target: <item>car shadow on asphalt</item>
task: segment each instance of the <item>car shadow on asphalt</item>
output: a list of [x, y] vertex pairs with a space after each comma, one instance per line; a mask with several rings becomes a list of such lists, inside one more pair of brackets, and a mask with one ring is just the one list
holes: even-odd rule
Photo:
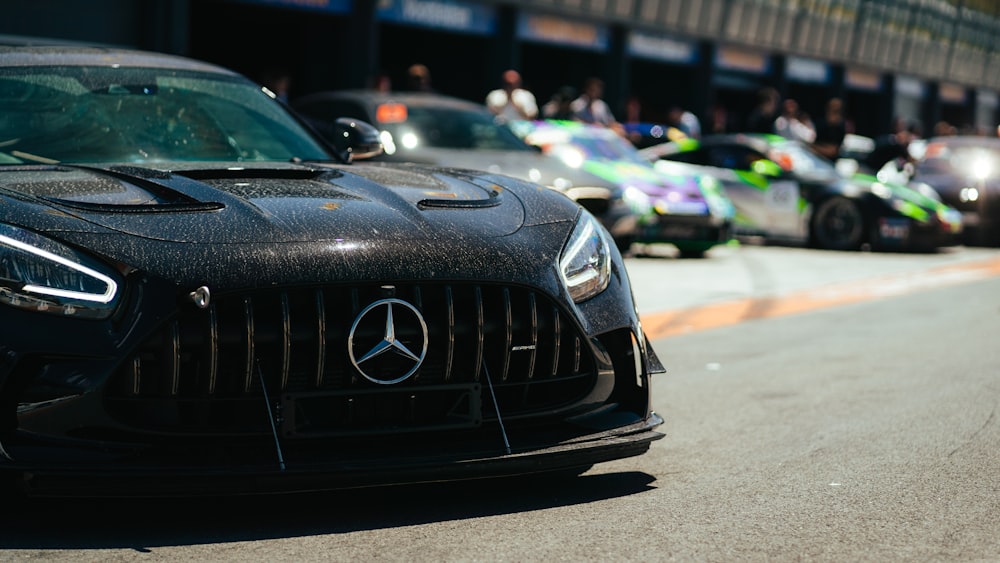
[[528, 477], [387, 487], [311, 494], [223, 498], [76, 500], [35, 499], [21, 502], [19, 510], [5, 510], [0, 519], [0, 549], [131, 549], [142, 552], [156, 547], [250, 541], [374, 530], [548, 509], [629, 496], [655, 489], [655, 477], [641, 472], [591, 473], [570, 477]]

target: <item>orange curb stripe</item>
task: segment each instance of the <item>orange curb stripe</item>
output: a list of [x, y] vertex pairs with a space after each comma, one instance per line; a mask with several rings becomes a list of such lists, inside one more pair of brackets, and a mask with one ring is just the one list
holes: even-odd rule
[[684, 309], [652, 313], [640, 316], [644, 331], [650, 339], [658, 339], [731, 325], [750, 320], [771, 318], [910, 293], [916, 291], [976, 281], [1000, 275], [1000, 258], [984, 261], [945, 266], [925, 271], [897, 274], [768, 297], [743, 299]]

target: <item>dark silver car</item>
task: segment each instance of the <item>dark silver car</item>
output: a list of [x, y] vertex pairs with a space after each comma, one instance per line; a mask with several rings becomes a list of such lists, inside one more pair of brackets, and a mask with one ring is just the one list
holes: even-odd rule
[[423, 92], [384, 92], [373, 90], [343, 90], [313, 93], [292, 101], [292, 107], [335, 145], [341, 140], [328, 129], [338, 118], [354, 118], [375, 125], [380, 131], [385, 153], [377, 160], [420, 163], [446, 167], [471, 169], [503, 174], [547, 186], [565, 194], [600, 218], [606, 226], [632, 216], [633, 212], [623, 200], [623, 191], [619, 185], [582, 169], [569, 166], [558, 159], [544, 155], [538, 148], [527, 144], [482, 104], [440, 94]]
[[943, 202], [960, 211], [964, 228], [964, 242], [969, 245], [1000, 246], [1000, 138], [967, 135], [958, 136], [934, 137], [920, 143], [922, 153], [913, 168], [913, 180], [927, 184], [937, 192]]

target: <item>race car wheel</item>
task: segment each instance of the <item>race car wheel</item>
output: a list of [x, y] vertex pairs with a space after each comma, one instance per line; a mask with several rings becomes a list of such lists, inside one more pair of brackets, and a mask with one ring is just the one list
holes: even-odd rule
[[678, 257], [684, 259], [691, 259], [704, 258], [708, 249], [712, 246], [711, 245], [697, 244], [677, 244], [678, 251]]
[[614, 238], [615, 244], [622, 255], [626, 255], [630, 253], [631, 248], [636, 239], [633, 235], [622, 235]]
[[823, 201], [817, 208], [812, 220], [811, 227], [813, 245], [819, 248], [835, 250], [856, 250], [860, 248], [864, 240], [866, 230], [865, 217], [856, 201], [840, 196], [836, 196]]

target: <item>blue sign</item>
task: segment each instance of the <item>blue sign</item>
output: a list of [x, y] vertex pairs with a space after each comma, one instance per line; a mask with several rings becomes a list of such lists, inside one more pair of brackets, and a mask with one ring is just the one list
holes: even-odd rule
[[634, 57], [650, 59], [679, 64], [694, 64], [698, 62], [699, 56], [697, 45], [693, 42], [679, 40], [665, 35], [648, 33], [640, 31], [632, 31], [628, 38], [628, 53]]
[[830, 79], [830, 72], [829, 65], [824, 62], [816, 60], [801, 57], [789, 56], [786, 60], [786, 77], [791, 81], [806, 83], [823, 84], [829, 83]]
[[493, 35], [496, 28], [496, 11], [493, 7], [477, 4], [472, 4], [455, 0], [379, 0], [376, 17], [380, 21], [472, 34]]
[[319, 11], [328, 13], [345, 14], [350, 13], [353, 7], [353, 0], [239, 0], [240, 2], [299, 9], [313, 11]]

